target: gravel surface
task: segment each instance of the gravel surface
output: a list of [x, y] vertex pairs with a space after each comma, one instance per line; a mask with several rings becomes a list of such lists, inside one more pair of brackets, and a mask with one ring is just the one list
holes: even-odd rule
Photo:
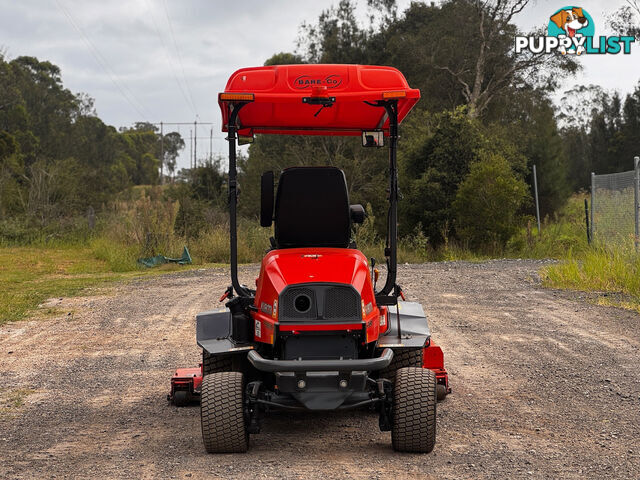
[[[101, 296], [52, 300], [48, 303], [66, 312], [61, 316], [0, 326], [0, 478], [394, 478], [640, 478], [640, 317], [635, 313], [591, 304], [580, 294], [541, 289], [537, 272], [545, 262], [509, 260], [475, 264], [460, 262], [401, 266], [398, 278], [409, 298], [423, 303], [430, 320], [435, 341], [443, 347], [453, 393], [438, 406], [438, 435], [435, 450], [429, 455], [397, 454], [391, 450], [390, 434], [379, 432], [376, 415], [368, 412], [274, 414], [266, 419], [261, 434], [252, 436], [248, 455], [206, 455], [201, 442], [199, 408], [175, 408], [166, 402], [173, 367], [197, 365], [201, 355], [195, 343], [195, 313], [217, 305], [217, 299], [229, 281], [224, 269], [190, 271], [124, 284]], [[257, 267], [244, 267], [241, 272], [247, 284], [257, 273]], [[24, 395], [24, 405], [16, 406], [6, 399]]]

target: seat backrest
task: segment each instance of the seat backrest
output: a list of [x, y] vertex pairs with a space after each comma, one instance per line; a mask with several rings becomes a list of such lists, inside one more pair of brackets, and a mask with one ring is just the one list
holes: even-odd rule
[[294, 167], [283, 170], [279, 180], [275, 204], [275, 240], [277, 248], [316, 247], [330, 247], [345, 248], [349, 247], [351, 225], [349, 201], [345, 175], [340, 169], [333, 167]]

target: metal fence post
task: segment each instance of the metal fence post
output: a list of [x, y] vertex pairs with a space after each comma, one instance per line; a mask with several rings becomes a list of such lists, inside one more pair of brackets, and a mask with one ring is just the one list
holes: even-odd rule
[[586, 233], [588, 244], [589, 245], [591, 245], [590, 227], [589, 216], [589, 212], [588, 201], [585, 197], [584, 202], [585, 219], [586, 225]]
[[591, 215], [590, 230], [591, 241], [594, 242], [594, 212], [595, 190], [595, 173], [591, 171]]
[[536, 214], [537, 220], [538, 234], [540, 234], [541, 230], [540, 214], [539, 207], [538, 191], [537, 182], [537, 177], [536, 166], [534, 163], [533, 168], [534, 192], [535, 192]]
[[636, 156], [634, 159], [634, 169], [635, 173], [634, 192], [635, 225], [635, 249], [637, 253], [640, 239], [640, 207], [639, 203], [640, 195], [640, 157]]

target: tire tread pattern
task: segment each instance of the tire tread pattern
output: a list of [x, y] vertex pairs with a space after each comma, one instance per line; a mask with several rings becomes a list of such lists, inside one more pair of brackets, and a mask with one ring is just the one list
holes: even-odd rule
[[213, 372], [203, 378], [201, 397], [201, 421], [203, 441], [207, 453], [242, 453], [248, 450], [248, 434], [245, 423], [243, 397], [244, 385], [244, 378], [242, 372]]
[[394, 355], [390, 364], [379, 372], [379, 377], [388, 379], [393, 382], [395, 378], [396, 372], [398, 369], [408, 367], [422, 367], [423, 361], [423, 347], [418, 347], [416, 348], [393, 349]]
[[422, 453], [428, 453], [432, 451], [435, 445], [436, 435], [436, 409], [437, 399], [435, 374], [430, 369], [416, 368], [402, 368], [397, 371], [394, 389], [392, 439], [393, 447], [396, 451]]
[[226, 355], [222, 356], [218, 355], [213, 355], [203, 350], [203, 375], [208, 375], [212, 373], [217, 372], [232, 371], [232, 355]]

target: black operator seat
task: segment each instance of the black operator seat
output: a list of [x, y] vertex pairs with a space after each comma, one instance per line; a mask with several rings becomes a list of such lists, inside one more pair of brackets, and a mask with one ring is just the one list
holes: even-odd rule
[[293, 167], [283, 170], [279, 180], [275, 202], [275, 238], [276, 248], [320, 247], [348, 248], [350, 243], [351, 223], [350, 206], [345, 175], [342, 170], [334, 167]]

